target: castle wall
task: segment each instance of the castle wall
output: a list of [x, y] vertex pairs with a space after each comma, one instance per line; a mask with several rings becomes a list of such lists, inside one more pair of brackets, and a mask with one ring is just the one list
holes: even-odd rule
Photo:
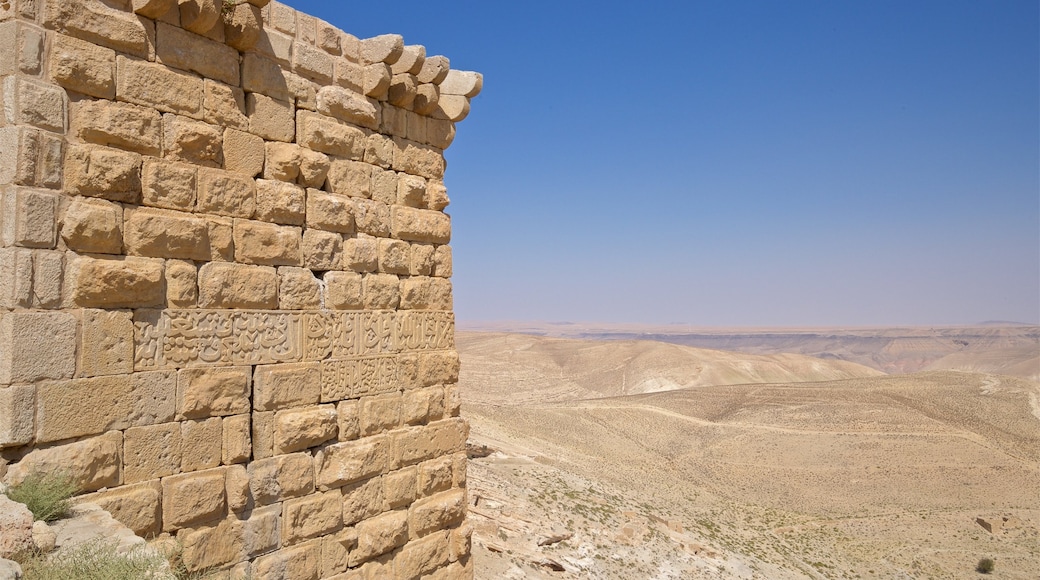
[[451, 283], [452, 260], [443, 157], [483, 80], [475, 73], [451, 70], [448, 61], [390, 35], [361, 40], [281, 3], [258, 0], [0, 0], [0, 455], [0, 476], [15, 484], [33, 472], [61, 471], [73, 478], [87, 500], [99, 504], [142, 536], [174, 535], [189, 570], [222, 569], [235, 578], [365, 578], [472, 577], [466, 509], [466, 422], [460, 418]]

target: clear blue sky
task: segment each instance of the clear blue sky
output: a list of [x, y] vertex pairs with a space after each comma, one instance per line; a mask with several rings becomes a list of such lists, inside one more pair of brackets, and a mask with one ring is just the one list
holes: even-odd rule
[[483, 72], [486, 83], [447, 154], [455, 262], [455, 305], [459, 321], [518, 320], [764, 325], [952, 324], [999, 320], [1040, 323], [1040, 18], [1036, 0], [1021, 1], [575, 2], [325, 2], [290, 0], [292, 5], [362, 37], [392, 32], [451, 59], [452, 67]]

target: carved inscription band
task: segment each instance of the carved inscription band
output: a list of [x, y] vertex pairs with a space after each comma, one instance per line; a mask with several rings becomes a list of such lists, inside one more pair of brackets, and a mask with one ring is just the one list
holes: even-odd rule
[[211, 364], [220, 365], [270, 364], [294, 362], [310, 362], [413, 352], [454, 349], [454, 314], [449, 311], [358, 311], [343, 312], [310, 311], [138, 310], [134, 314], [135, 337], [135, 371], [185, 367]]

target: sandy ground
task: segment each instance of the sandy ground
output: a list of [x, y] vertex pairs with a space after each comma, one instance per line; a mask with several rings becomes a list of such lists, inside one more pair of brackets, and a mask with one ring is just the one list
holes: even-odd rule
[[[995, 578], [1040, 578], [1040, 388], [1035, 382], [1005, 376], [958, 372], [932, 372], [898, 376], [872, 376], [820, 382], [708, 386], [621, 396], [536, 401], [522, 391], [524, 383], [499, 374], [497, 387], [469, 356], [462, 342], [464, 414], [472, 423], [470, 484], [478, 578], [971, 578], [980, 557], [996, 560]], [[992, 524], [989, 532], [976, 521], [979, 517]], [[584, 395], [594, 389], [577, 381]]]

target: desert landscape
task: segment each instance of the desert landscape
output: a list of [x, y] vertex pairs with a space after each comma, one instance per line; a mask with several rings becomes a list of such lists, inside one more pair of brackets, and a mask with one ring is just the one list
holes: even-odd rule
[[[471, 421], [469, 495], [477, 578], [976, 578], [975, 564], [984, 557], [995, 560], [994, 578], [1037, 578], [1040, 571], [1040, 389], [1037, 383], [1038, 328], [1018, 325], [931, 329], [699, 331], [567, 325], [527, 325], [510, 334], [502, 326], [458, 333], [463, 414]], [[698, 340], [726, 346], [733, 350], [710, 350], [676, 344]], [[657, 340], [628, 340], [649, 334]]]

